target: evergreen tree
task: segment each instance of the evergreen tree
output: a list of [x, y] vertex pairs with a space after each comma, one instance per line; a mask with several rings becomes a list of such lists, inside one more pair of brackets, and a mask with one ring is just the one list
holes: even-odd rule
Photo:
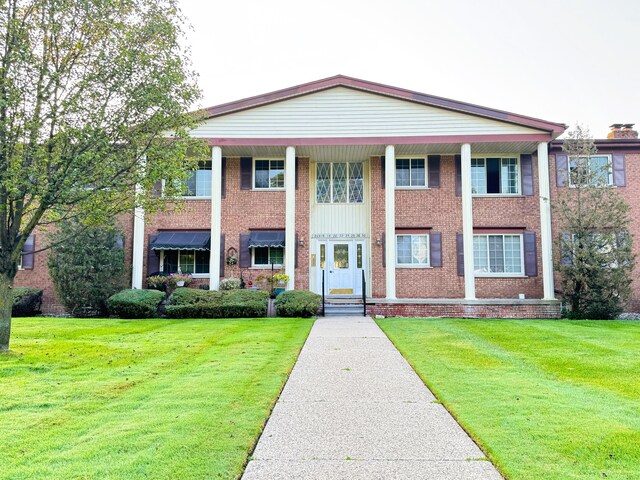
[[614, 318], [622, 312], [631, 294], [632, 277], [635, 260], [632, 251], [632, 238], [629, 231], [629, 207], [616, 189], [610, 185], [611, 167], [606, 156], [598, 156], [596, 147], [588, 130], [578, 125], [569, 133], [562, 146], [568, 157], [568, 172], [563, 172], [567, 180], [566, 188], [560, 191], [554, 209], [556, 224], [560, 233], [556, 250], [556, 268], [561, 277], [562, 298], [567, 306], [567, 315], [571, 318]]

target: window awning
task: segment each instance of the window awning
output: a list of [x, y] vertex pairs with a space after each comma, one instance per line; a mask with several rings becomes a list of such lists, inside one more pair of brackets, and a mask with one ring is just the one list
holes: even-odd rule
[[151, 243], [150, 248], [153, 250], [193, 250], [206, 251], [210, 250], [210, 232], [192, 232], [184, 231], [182, 232], [161, 232]]
[[285, 231], [255, 231], [250, 233], [249, 248], [264, 247], [285, 247]]

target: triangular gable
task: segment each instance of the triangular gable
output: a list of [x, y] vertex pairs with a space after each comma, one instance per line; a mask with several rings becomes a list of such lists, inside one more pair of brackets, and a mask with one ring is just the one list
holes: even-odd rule
[[344, 138], [449, 136], [472, 135], [517, 135], [553, 133], [536, 124], [537, 128], [477, 114], [429, 105], [424, 103], [343, 86], [338, 86], [302, 95], [290, 96], [284, 99], [218, 114], [204, 121], [191, 135], [202, 138]]

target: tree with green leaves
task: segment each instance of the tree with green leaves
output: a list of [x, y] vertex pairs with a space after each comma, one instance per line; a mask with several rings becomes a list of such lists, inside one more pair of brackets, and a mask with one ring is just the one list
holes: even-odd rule
[[69, 313], [78, 316], [91, 316], [108, 314], [106, 299], [127, 287], [129, 270], [125, 265], [124, 243], [123, 233], [113, 225], [99, 226], [85, 226], [73, 220], [61, 224], [50, 237], [52, 246], [48, 258], [49, 273], [52, 279], [57, 297]]
[[561, 277], [562, 298], [567, 306], [567, 315], [571, 318], [586, 318], [601, 319], [614, 318], [621, 313], [630, 297], [633, 271], [635, 260], [632, 251], [632, 238], [629, 231], [629, 207], [615, 188], [611, 186], [611, 167], [607, 156], [597, 155], [597, 149], [588, 130], [578, 125], [569, 133], [563, 144], [563, 150], [568, 157], [568, 172], [562, 172], [568, 181], [567, 187], [560, 192], [554, 208], [555, 219], [560, 234], [557, 239], [556, 252], [556, 269]]
[[[0, 3], [0, 349], [8, 349], [11, 329], [11, 289], [25, 241], [34, 230], [55, 229], [57, 224], [72, 219], [83, 225], [100, 224], [123, 212], [131, 212], [139, 205], [152, 212], [165, 204], [154, 192], [154, 186], [166, 179], [165, 196], [174, 196], [198, 157], [198, 144], [187, 133], [199, 120], [188, 111], [201, 95], [185, 49], [180, 43], [185, 22], [177, 6], [177, 0], [5, 0]], [[185, 154], [190, 149], [195, 152], [193, 160], [186, 161]]]

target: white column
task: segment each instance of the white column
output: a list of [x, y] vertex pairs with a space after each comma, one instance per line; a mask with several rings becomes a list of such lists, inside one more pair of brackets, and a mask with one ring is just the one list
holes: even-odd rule
[[210, 242], [210, 279], [209, 286], [210, 290], [218, 290], [220, 281], [220, 253], [221, 245], [220, 241], [221, 233], [221, 219], [222, 213], [221, 209], [222, 197], [222, 151], [220, 146], [213, 146], [212, 151], [211, 188], [211, 226], [210, 233], [211, 237]]
[[461, 146], [462, 202], [463, 238], [464, 264], [465, 296], [465, 300], [473, 300], [476, 298], [475, 291], [475, 275], [473, 249], [473, 225], [472, 202], [471, 175], [471, 145], [466, 143]]
[[295, 186], [295, 147], [290, 146], [286, 148], [285, 174], [286, 213], [285, 226], [285, 273], [290, 278], [286, 288], [291, 290], [295, 288], [295, 253], [296, 249], [295, 240], [295, 197], [296, 193]]
[[385, 246], [386, 282], [386, 298], [391, 299], [396, 299], [396, 255], [395, 226], [395, 148], [392, 144], [385, 148]]
[[[132, 264], [132, 282], [131, 284], [133, 289], [142, 289], [143, 285], [144, 244], [145, 216], [145, 212], [143, 208], [139, 206], [134, 209], [133, 239]], [[142, 194], [142, 186], [138, 184], [135, 188], [136, 197]], [[140, 161], [145, 169], [146, 167], [146, 158], [142, 157]]]
[[541, 142], [538, 146], [538, 166], [540, 205], [541, 233], [542, 268], [544, 300], [551, 300], [555, 299], [554, 292], [553, 262], [552, 253], [552, 234], [551, 219], [550, 188], [548, 154], [548, 147], [546, 142]]

